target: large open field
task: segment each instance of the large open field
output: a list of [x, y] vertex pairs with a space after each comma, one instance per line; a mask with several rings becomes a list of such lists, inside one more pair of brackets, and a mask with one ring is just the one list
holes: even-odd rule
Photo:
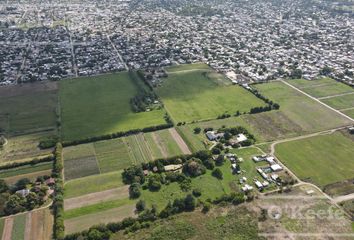
[[[321, 131], [338, 127], [345, 126], [352, 123], [350, 120], [310, 98], [281, 82], [272, 82], [272, 83], [253, 85], [263, 94], [281, 105], [280, 111], [287, 120], [288, 129], [295, 126], [298, 130], [296, 132], [308, 133], [311, 132]], [[268, 124], [269, 126], [276, 125], [269, 122]], [[254, 116], [257, 117], [258, 114]]]
[[328, 135], [324, 135], [283, 143], [276, 145], [276, 156], [300, 178], [312, 182], [321, 187], [323, 187], [329, 184], [345, 180], [354, 177], [354, 141], [338, 132]]
[[65, 179], [68, 180], [87, 176], [95, 174], [104, 173], [121, 170], [133, 164], [137, 164], [154, 160], [160, 158], [164, 158], [191, 153], [179, 145], [182, 143], [175, 140], [176, 134], [173, 129], [167, 129], [149, 133], [132, 135], [127, 137], [110, 140], [102, 141], [64, 148]]
[[64, 140], [72, 140], [130, 130], [131, 129], [140, 129], [146, 127], [164, 124], [164, 110], [156, 110], [149, 112], [133, 113], [130, 104], [130, 99], [138, 93], [138, 88], [127, 71], [121, 73], [104, 75], [93, 77], [87, 77], [60, 81], [60, 101], [61, 109], [62, 131], [61, 135]]
[[48, 128], [52, 129], [56, 127], [57, 90], [57, 86], [54, 82], [42, 84], [44, 83], [29, 84], [26, 86], [17, 86], [5, 87], [0, 89], [0, 129], [11, 135], [42, 130]]
[[288, 82], [298, 88], [310, 95], [317, 98], [321, 98], [336, 95], [345, 94], [349, 93], [354, 92], [353, 88], [343, 83], [338, 82], [332, 79], [327, 78], [323, 78], [323, 79], [314, 80], [310, 81], [301, 79], [299, 80], [289, 80]]
[[167, 67], [168, 78], [164, 79], [162, 86], [156, 89], [157, 94], [162, 98], [165, 107], [169, 114], [175, 122], [190, 122], [198, 120], [214, 119], [224, 113], [234, 114], [238, 111], [242, 112], [247, 112], [254, 107], [264, 106], [265, 103], [241, 87], [239, 86], [231, 86], [226, 84], [227, 80], [222, 81], [221, 77], [205, 65], [198, 64], [194, 69], [192, 64], [187, 70], [185, 65], [181, 65], [180, 70], [176, 66], [170, 71]]

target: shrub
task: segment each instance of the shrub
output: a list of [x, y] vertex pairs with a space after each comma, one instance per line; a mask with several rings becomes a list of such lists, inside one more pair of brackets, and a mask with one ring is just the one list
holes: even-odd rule
[[218, 168], [216, 168], [212, 171], [212, 175], [217, 178], [221, 180], [222, 178], [223, 180], [223, 175], [222, 171]]
[[136, 204], [136, 208], [137, 212], [141, 212], [144, 211], [146, 206], [145, 201], [141, 200], [139, 200]]
[[199, 188], [195, 188], [195, 190], [194, 188], [192, 192], [193, 196], [198, 197], [200, 197], [202, 194], [201, 190]]
[[183, 172], [188, 175], [194, 177], [204, 174], [206, 172], [206, 168], [205, 167], [202, 163], [201, 160], [194, 158], [192, 158], [186, 162], [183, 167]]
[[131, 199], [135, 199], [139, 197], [140, 197], [141, 194], [140, 189], [140, 184], [138, 183], [132, 183], [129, 188], [129, 195]]
[[199, 134], [201, 132], [201, 128], [200, 127], [196, 127], [195, 129], [194, 127], [194, 132], [195, 134]]

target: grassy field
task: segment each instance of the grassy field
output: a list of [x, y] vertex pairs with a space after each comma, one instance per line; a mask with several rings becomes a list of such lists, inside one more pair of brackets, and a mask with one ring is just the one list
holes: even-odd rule
[[347, 85], [328, 78], [324, 78], [322, 79], [309, 81], [307, 80], [288, 80], [289, 83], [299, 88], [305, 92], [317, 98], [329, 96], [346, 93], [353, 92], [354, 90], [354, 89]]
[[[254, 85], [261, 93], [276, 102], [280, 104], [280, 111], [287, 120], [284, 122], [287, 126], [285, 127], [290, 129], [295, 127], [299, 133], [306, 133], [320, 131], [334, 128], [347, 125], [351, 123], [351, 121], [343, 117], [337, 113], [329, 109], [281, 82], [273, 82], [271, 83]], [[270, 121], [266, 126], [278, 126]], [[258, 114], [254, 116], [257, 117]]]
[[95, 175], [69, 181], [65, 183], [65, 198], [71, 198], [80, 196], [91, 193], [98, 192], [119, 187], [124, 185], [123, 184], [121, 175], [121, 171], [112, 172], [98, 175]]
[[51, 239], [52, 235], [53, 217], [53, 216], [48, 208], [43, 210], [35, 211], [32, 212], [27, 214], [26, 224], [28, 220], [31, 223], [26, 225], [31, 228], [29, 229], [24, 230], [29, 233], [25, 239], [32, 240], [44, 240]]
[[351, 110], [347, 110], [343, 111], [344, 115], [345, 113], [346, 115], [352, 117], [350, 118], [354, 118], [354, 109], [349, 109]]
[[193, 239], [213, 240], [216, 239], [263, 239], [258, 236], [257, 219], [256, 215], [242, 207], [235, 208], [231, 207], [217, 207], [211, 210], [208, 214], [204, 214], [198, 211], [180, 214], [164, 220], [160, 220], [154, 223], [148, 228], [136, 232], [131, 234], [125, 234], [122, 232], [115, 234], [112, 238], [112, 240], [121, 240], [125, 239], [136, 240], [142, 240], [151, 239], [155, 240], [172, 239], [178, 240]]
[[14, 217], [14, 223], [12, 231], [12, 239], [21, 240], [23, 240], [25, 236], [25, 232], [26, 218], [26, 214], [22, 214], [20, 215], [16, 215], [18, 216]]
[[340, 110], [350, 108], [354, 108], [354, 94], [349, 94], [351, 95], [346, 95], [335, 97], [324, 99], [320, 100], [324, 103], [338, 110]]
[[5, 220], [2, 218], [0, 220], [0, 235], [1, 237], [3, 233]]
[[43, 86], [39, 84], [29, 84], [29, 86], [20, 87], [18, 86], [7, 87], [0, 90], [0, 115], [2, 120], [0, 122], [0, 128], [10, 135], [35, 131], [56, 127], [57, 88], [55, 83], [47, 83], [48, 86]]
[[41, 171], [48, 170], [52, 169], [52, 163], [50, 162], [48, 163], [42, 163], [34, 165], [27, 165], [19, 167], [6, 170], [1, 170], [0, 173], [0, 178], [6, 178], [15, 176], [20, 175], [36, 172]]
[[138, 93], [138, 88], [134, 83], [126, 71], [121, 73], [104, 75], [93, 77], [85, 77], [76, 79], [64, 80], [60, 82], [60, 97], [62, 128], [62, 138], [65, 140], [72, 140], [124, 131], [158, 125], [165, 123], [163, 110], [156, 110], [149, 112], [133, 113], [129, 101], [133, 97]]
[[329, 135], [318, 136], [305, 139], [282, 143], [278, 144], [276, 147], [276, 156], [286, 165], [299, 177], [302, 179], [310, 181], [321, 187], [323, 187], [329, 184], [345, 180], [353, 177], [354, 175], [354, 154], [354, 141], [346, 137], [339, 132]]
[[95, 174], [104, 173], [121, 170], [133, 164], [139, 164], [143, 162], [147, 162], [159, 158], [176, 156], [183, 153], [169, 131], [168, 129], [149, 133], [132, 135], [127, 137], [85, 144], [64, 148], [65, 179], [68, 180], [87, 176]]
[[162, 86], [156, 89], [157, 94], [162, 98], [165, 107], [172, 119], [176, 122], [190, 122], [198, 120], [214, 119], [224, 113], [235, 114], [238, 110], [241, 112], [248, 112], [252, 107], [265, 106], [264, 102], [254, 96], [244, 89], [238, 86], [226, 86], [220, 79], [216, 79], [211, 69], [204, 68], [201, 70], [199, 66], [194, 70], [191, 65], [188, 70], [183, 64], [179, 72], [178, 67], [173, 67], [172, 71], [168, 70], [169, 74], [168, 78], [164, 79]]
[[46, 137], [54, 135], [56, 131], [43, 131], [45, 132], [33, 133], [24, 135], [16, 136], [12, 136], [7, 138], [8, 142], [0, 151], [0, 163], [12, 161], [25, 160], [32, 160], [33, 158], [50, 155], [53, 149], [40, 150], [38, 147], [40, 140]]

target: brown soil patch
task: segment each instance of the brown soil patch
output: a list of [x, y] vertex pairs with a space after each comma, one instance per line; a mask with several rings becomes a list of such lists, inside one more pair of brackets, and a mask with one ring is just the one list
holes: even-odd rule
[[58, 85], [57, 82], [54, 82], [47, 81], [43, 82], [29, 83], [25, 84], [12, 86], [5, 86], [0, 88], [0, 97], [12, 97], [21, 95], [25, 95], [30, 93], [39, 92], [49, 91], [53, 91], [58, 89]]
[[[45, 209], [45, 210], [34, 211], [26, 216], [30, 215], [30, 217], [26, 219], [26, 225], [25, 240], [44, 240], [51, 239], [52, 235], [53, 216], [52, 216], [50, 211], [49, 209]], [[27, 225], [29, 220], [30, 222], [30, 229], [27, 237]]]
[[25, 232], [24, 236], [24, 240], [28, 240], [32, 239], [30, 237], [32, 225], [32, 212], [29, 212], [26, 216]]
[[168, 157], [168, 155], [166, 147], [163, 145], [162, 140], [157, 134], [153, 132], [152, 135], [152, 137], [154, 141], [158, 147], [163, 157], [166, 158]]
[[187, 145], [179, 134], [176, 130], [175, 128], [170, 128], [169, 131], [173, 138], [176, 142], [183, 153], [184, 154], [191, 154], [191, 152]]
[[12, 240], [12, 231], [14, 222], [14, 218], [10, 217], [11, 218], [6, 218], [5, 220], [3, 233], [2, 238], [2, 240]]
[[66, 211], [72, 209], [79, 208], [84, 206], [91, 205], [101, 202], [127, 198], [129, 195], [129, 186], [127, 185], [122, 187], [105, 191], [93, 193], [78, 197], [67, 199], [64, 200], [64, 210]]

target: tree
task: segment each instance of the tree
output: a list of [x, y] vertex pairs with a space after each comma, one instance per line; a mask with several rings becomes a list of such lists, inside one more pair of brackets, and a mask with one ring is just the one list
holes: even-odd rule
[[33, 192], [30, 192], [26, 197], [26, 208], [30, 210], [34, 209], [37, 205], [39, 205], [41, 201], [40, 200], [37, 195]]
[[202, 213], [203, 211], [203, 213], [207, 213], [211, 208], [211, 203], [207, 202], [206, 201], [203, 205]]
[[129, 188], [129, 194], [130, 198], [134, 199], [140, 197], [141, 194], [140, 189], [140, 184], [138, 183], [132, 183]]
[[156, 174], [149, 176], [148, 180], [148, 184], [147, 184], [150, 191], [158, 191], [161, 187], [161, 176], [157, 174]]
[[16, 189], [25, 189], [27, 185], [31, 183], [31, 181], [27, 178], [23, 178], [19, 180], [18, 180], [16, 184], [14, 185], [16, 185]]
[[217, 178], [221, 180], [222, 178], [223, 180], [223, 174], [221, 170], [219, 169], [221, 168], [216, 168], [212, 171], [212, 175]]
[[195, 188], [195, 190], [194, 188], [192, 192], [193, 196], [198, 197], [200, 197], [202, 194], [201, 190], [199, 188]]
[[[2, 147], [6, 142], [6, 140], [4, 136], [0, 136], [0, 147]], [[1, 133], [1, 129], [0, 131]]]
[[3, 193], [8, 191], [9, 189], [8, 185], [6, 184], [5, 180], [1, 179], [0, 180], [0, 193]]
[[295, 68], [297, 69], [295, 69], [291, 72], [290, 77], [293, 79], [298, 79], [302, 78], [302, 74], [303, 74], [301, 69]]
[[136, 204], [136, 208], [137, 212], [141, 212], [145, 210], [146, 206], [145, 201], [141, 200], [139, 200]]
[[212, 159], [208, 158], [207, 160], [203, 161], [204, 166], [208, 169], [210, 170], [214, 169], [215, 165], [214, 166], [214, 161]]
[[225, 160], [225, 159], [224, 155], [220, 155], [216, 158], [215, 163], [217, 166], [222, 166], [224, 164]]
[[332, 71], [332, 68], [331, 68], [327, 66], [323, 67], [320, 71], [320, 74], [324, 76], [328, 76]]
[[195, 134], [199, 134], [201, 132], [201, 128], [200, 127], [196, 127], [195, 129], [194, 127], [194, 132]]
[[142, 168], [143, 167], [134, 165], [130, 167], [125, 169], [124, 170], [122, 174], [123, 182], [126, 184], [131, 184], [135, 182], [144, 183], [145, 179], [144, 173]]
[[188, 175], [194, 177], [204, 174], [206, 172], [206, 168], [205, 167], [202, 163], [201, 160], [194, 158], [192, 158], [186, 162], [183, 167], [183, 172]]
[[188, 211], [193, 211], [195, 209], [196, 205], [196, 201], [194, 197], [190, 194], [188, 194], [185, 199], [184, 201], [185, 205], [185, 209]]
[[90, 229], [87, 235], [87, 239], [90, 240], [108, 240], [110, 236], [110, 232], [109, 231], [103, 232], [98, 231], [100, 230], [94, 229]]
[[10, 214], [14, 214], [25, 210], [25, 208], [24, 206], [26, 202], [24, 198], [21, 196], [17, 194], [14, 194], [9, 197], [7, 202], [5, 204], [5, 210], [4, 208], [5, 213]]

